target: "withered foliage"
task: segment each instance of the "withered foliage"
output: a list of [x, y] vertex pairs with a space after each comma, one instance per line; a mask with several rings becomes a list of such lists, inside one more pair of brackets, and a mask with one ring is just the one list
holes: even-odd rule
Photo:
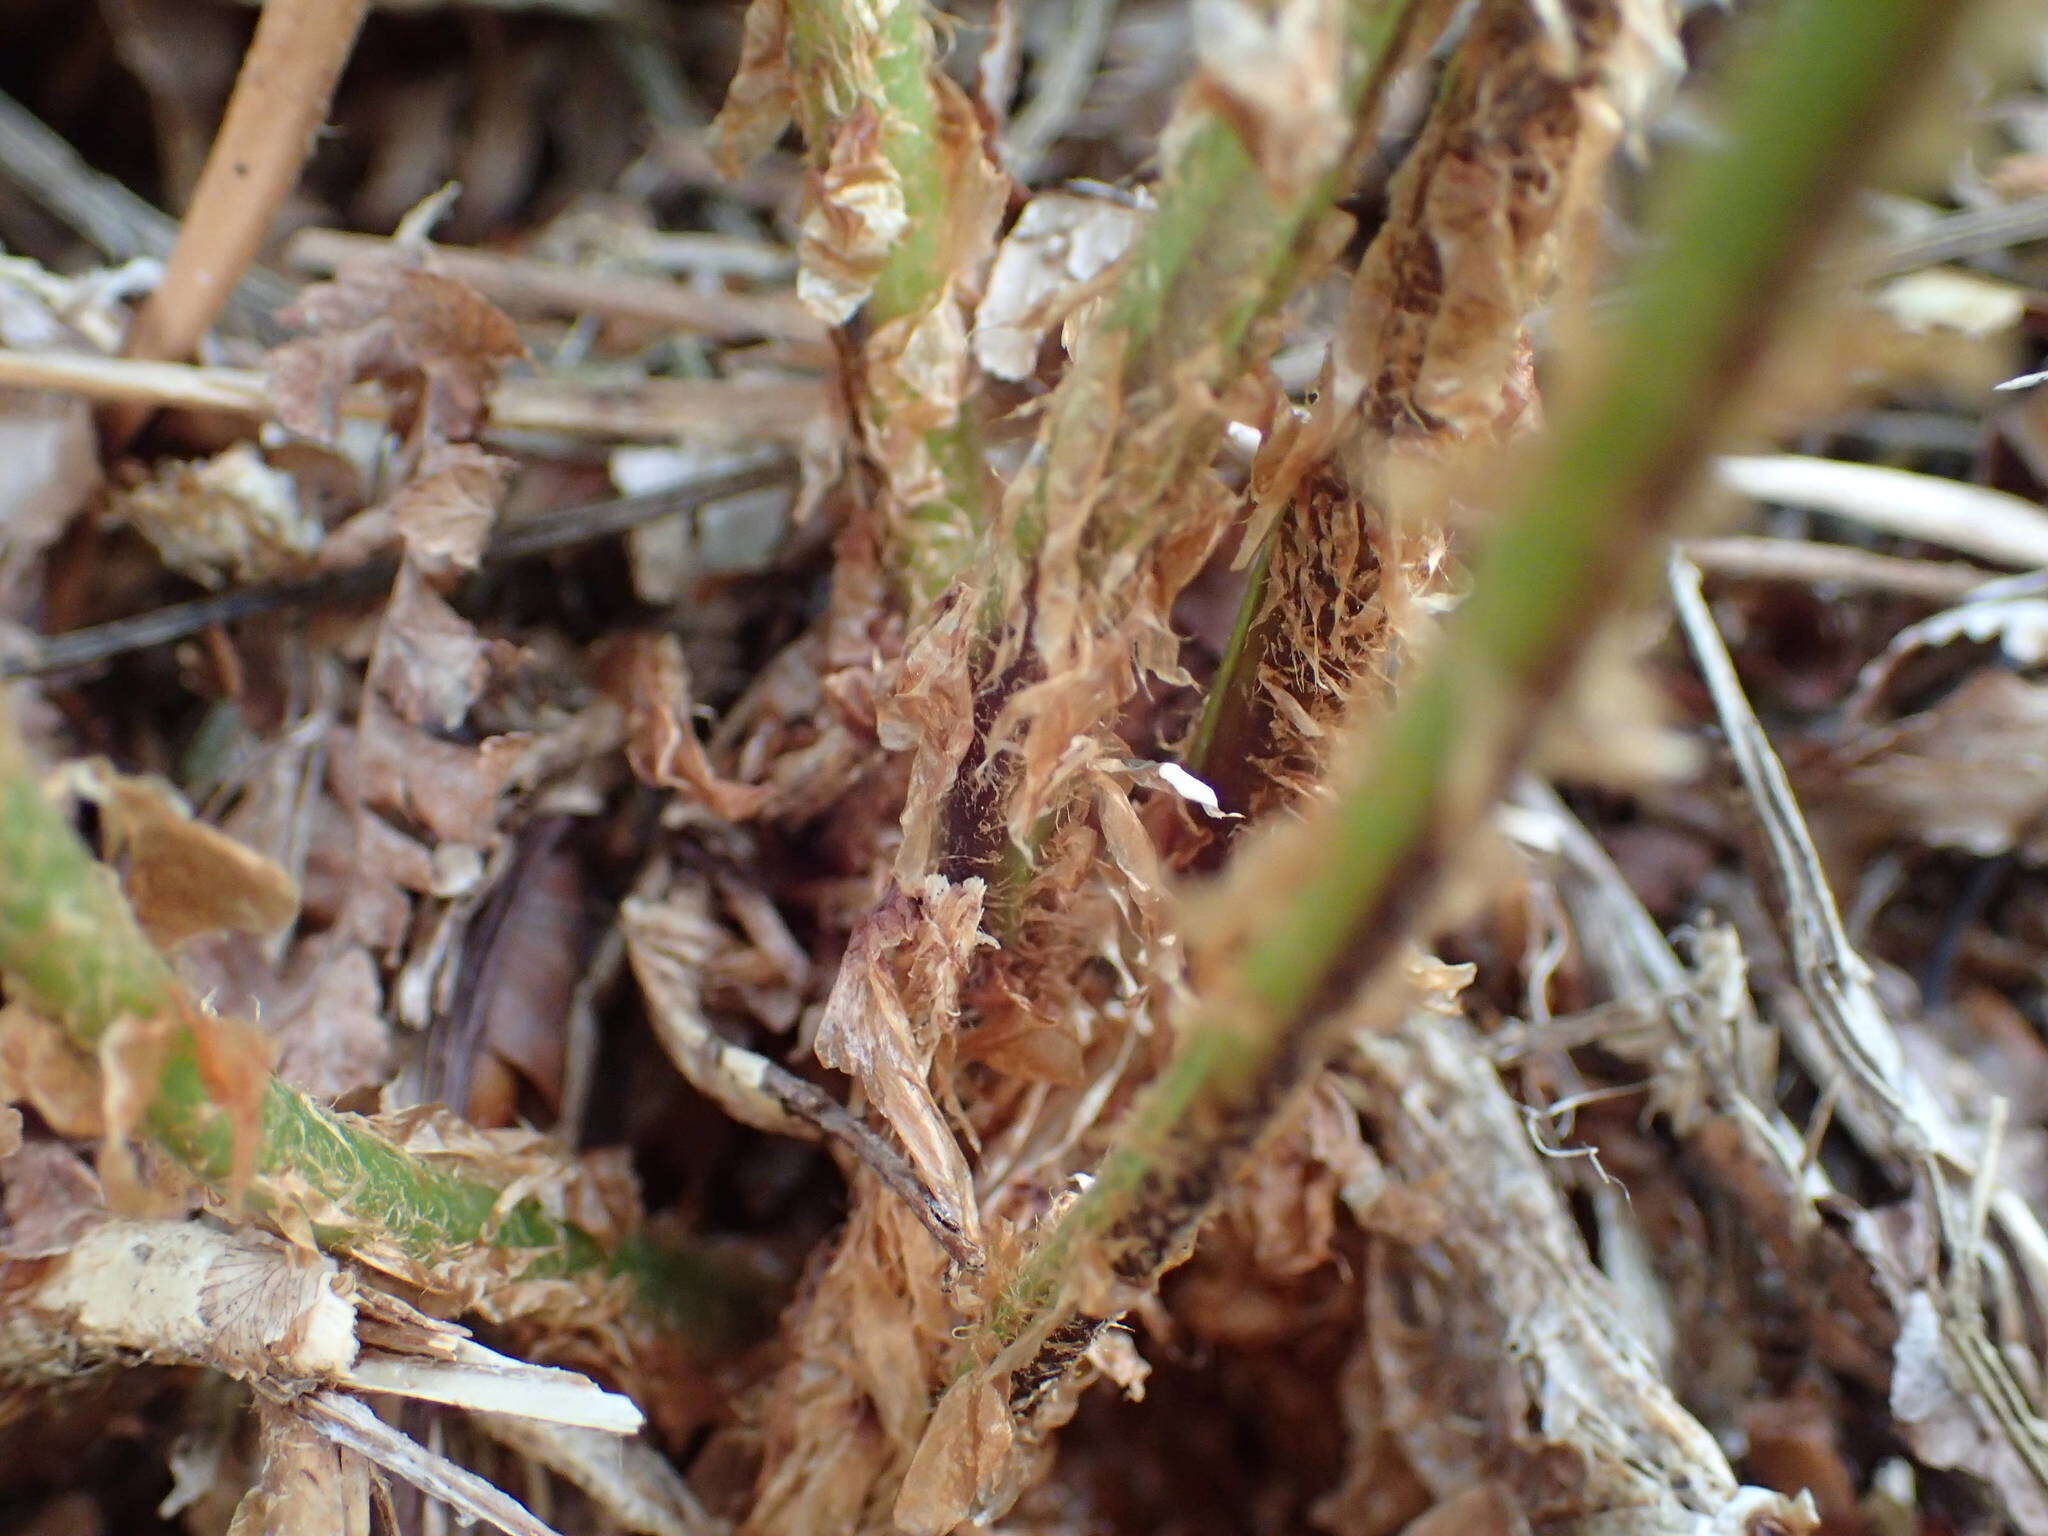
[[[249, 17], [203, 0], [121, 0], [83, 20], [28, 0], [14, 88], [77, 150], [53, 169], [1, 99], [0, 665], [0, 713], [47, 771], [34, 789], [169, 968], [171, 1006], [116, 1009], [84, 1037], [36, 981], [0, 968], [0, 1529], [236, 1535], [438, 1531], [452, 1518], [531, 1536], [1020, 1532], [1787, 1536], [2048, 1530], [2048, 676], [2048, 389], [2038, 379], [2047, 273], [2040, 22], [2005, 19], [1946, 129], [1918, 128], [1736, 413], [1756, 439], [1721, 467], [1723, 529], [1631, 618], [1600, 633], [1476, 848], [1413, 877], [1428, 927], [1251, 1066], [1272, 1011], [1239, 964], [1322, 849], [1301, 832], [1455, 620], [1473, 552], [1632, 272], [1658, 161], [1714, 152], [1718, 81], [1762, 19], [1672, 0], [1129, 0], [1124, 4], [403, 4], [374, 12], [279, 235], [192, 366], [145, 374], [120, 354], [169, 207], [183, 205], [233, 79]], [[1061, 1225], [1098, 1180], [1144, 1193], [1115, 1225]], [[46, 638], [103, 623], [109, 660], [51, 671]], [[174, 1091], [203, 1107], [212, 1151], [166, 1133]], [[38, 872], [3, 868], [0, 931], [32, 906]], [[50, 924], [32, 939], [89, 956], [96, 937]]]

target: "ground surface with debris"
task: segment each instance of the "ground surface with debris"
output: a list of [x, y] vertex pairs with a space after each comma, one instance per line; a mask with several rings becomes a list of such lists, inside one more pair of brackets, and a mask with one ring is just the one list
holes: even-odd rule
[[0, 49], [0, 1533], [357, 1536], [484, 1526], [522, 1536], [839, 1536], [843, 1533], [1908, 1536], [2048, 1530], [2048, 22], [2011, 0], [957, 0], [385, 0], [12, 0]]

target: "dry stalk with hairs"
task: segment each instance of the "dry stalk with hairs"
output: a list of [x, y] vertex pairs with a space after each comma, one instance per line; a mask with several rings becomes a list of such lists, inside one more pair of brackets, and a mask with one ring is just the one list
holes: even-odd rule
[[1323, 759], [1348, 710], [1385, 701], [1407, 631], [1443, 592], [1446, 536], [1437, 484], [1461, 456], [1501, 447], [1531, 427], [1538, 408], [1527, 319], [1549, 296], [1560, 269], [1588, 279], [1608, 162], [1684, 64], [1671, 18], [1661, 4], [1627, 0], [1572, 7], [1563, 21], [1514, 0], [1481, 5], [1452, 58], [1420, 141], [1395, 175], [1387, 218], [1360, 263], [1308, 416], [1277, 421], [1255, 464], [1251, 572], [1236, 626], [1188, 754], [1230, 810], [1256, 816], [1322, 780]]
[[[1774, 318], [1787, 312], [1794, 275], [1871, 146], [1873, 129], [1956, 18], [1947, 6], [1904, 3], [1886, 7], [1802, 6], [1748, 62], [1724, 153], [1686, 165], [1656, 222], [1658, 258], [1644, 267], [1597, 366], [1489, 543], [1459, 612], [1390, 719], [1364, 742], [1333, 803], [1262, 839], [1228, 876], [1195, 967], [1202, 1002], [1181, 1033], [1175, 1058], [1138, 1102], [1085, 1192], [1050, 1223], [996, 1298], [972, 1345], [981, 1362], [950, 1390], [923, 1449], [932, 1459], [958, 1458], [957, 1437], [1019, 1420], [1023, 1438], [1106, 1322], [1184, 1256], [1204, 1217], [1292, 1099], [1353, 1035], [1405, 1009], [1407, 944], [1430, 918], [1442, 883], [1531, 744], [1604, 615], [1614, 612], [1679, 514], [1693, 473], [1736, 407]], [[1669, 365], [1647, 381], [1618, 360], [1663, 357]], [[980, 1489], [999, 1486], [1003, 1457], [992, 1457]], [[1799, 151], [1787, 147], [1792, 114], [1801, 121]]]

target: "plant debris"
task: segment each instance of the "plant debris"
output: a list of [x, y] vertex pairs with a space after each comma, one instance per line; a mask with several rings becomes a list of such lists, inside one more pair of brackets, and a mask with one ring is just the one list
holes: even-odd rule
[[1071, 0], [418, 3], [25, 0], [0, 118], [0, 1530], [383, 1536], [483, 1526], [516, 1536], [943, 1536], [952, 1532], [1575, 1536], [2048, 1535], [2048, 466], [2048, 26], [2022, 8], [1928, 0]]

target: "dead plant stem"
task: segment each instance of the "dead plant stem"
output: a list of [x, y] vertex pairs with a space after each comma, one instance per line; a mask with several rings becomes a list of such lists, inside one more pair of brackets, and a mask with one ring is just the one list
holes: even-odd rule
[[270, 0], [260, 11], [255, 33], [158, 287], [138, 314], [126, 347], [130, 357], [179, 361], [190, 354], [248, 268], [310, 152], [368, 6], [368, 0]]

